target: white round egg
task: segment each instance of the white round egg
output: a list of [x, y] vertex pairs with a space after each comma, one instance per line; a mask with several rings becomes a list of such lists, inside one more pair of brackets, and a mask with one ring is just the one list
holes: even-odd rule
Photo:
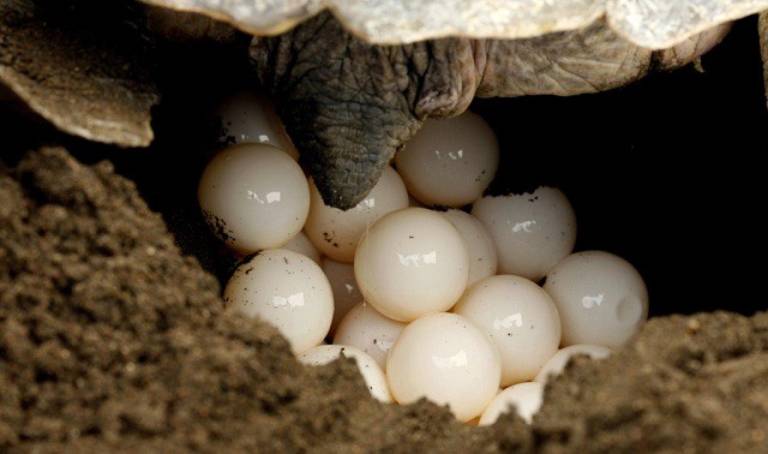
[[539, 286], [527, 279], [521, 277], [508, 275], [497, 275], [479, 282], [470, 288], [455, 307], [454, 312], [467, 318], [486, 334], [499, 350], [502, 367], [502, 386], [532, 380], [547, 361], [557, 352], [561, 337], [560, 321], [556, 307], [549, 295]]
[[526, 422], [530, 424], [534, 416], [539, 410], [543, 401], [544, 386], [540, 383], [534, 382], [526, 382], [514, 385], [507, 388], [497, 395], [484, 411], [479, 422], [480, 426], [493, 424], [501, 415], [509, 411], [515, 411]]
[[450, 221], [464, 239], [469, 257], [469, 270], [468, 287], [485, 278], [495, 275], [497, 271], [497, 262], [496, 247], [492, 239], [483, 224], [475, 217], [461, 210], [451, 209], [442, 214]]
[[358, 247], [354, 264], [356, 280], [366, 301], [384, 315], [397, 321], [411, 321], [425, 314], [449, 310], [464, 292], [468, 280], [469, 260], [464, 240], [450, 222], [439, 213], [421, 208], [408, 208], [388, 214], [375, 223], [362, 238]]
[[305, 234], [304, 232], [300, 232], [292, 238], [280, 248], [293, 251], [299, 253], [308, 257], [318, 264], [321, 264], [322, 260], [322, 256]]
[[207, 222], [216, 235], [238, 252], [250, 253], [264, 249], [280, 247], [301, 231], [309, 211], [309, 189], [307, 181], [299, 165], [284, 153], [269, 145], [259, 144], [243, 144], [230, 147], [217, 154], [209, 163], [203, 173], [198, 186], [198, 200]]
[[294, 160], [298, 160], [299, 154], [287, 133], [282, 122], [276, 113], [271, 101], [266, 97], [251, 91], [241, 91], [223, 100], [218, 108], [217, 113], [221, 120], [223, 130], [222, 139], [237, 143], [263, 143], [272, 145], [291, 156]]
[[647, 318], [648, 306], [648, 295], [645, 283], [636, 269], [624, 259], [610, 253], [598, 251], [587, 251], [573, 254], [564, 259], [548, 274], [544, 288], [552, 297], [558, 308], [560, 314], [563, 330], [562, 344], [565, 346], [577, 344], [594, 344], [614, 349], [620, 347], [636, 334]]
[[499, 389], [501, 369], [498, 352], [485, 335], [468, 320], [456, 314], [439, 313], [425, 316], [409, 324], [402, 332], [389, 353], [386, 370], [391, 393], [397, 403], [408, 404], [424, 397], [440, 405], [447, 405], [459, 421], [468, 421], [478, 416], [493, 398]]
[[231, 308], [249, 317], [261, 319], [275, 326], [287, 339], [296, 353], [300, 353], [321, 343], [328, 333], [333, 315], [333, 298], [330, 285], [325, 275], [317, 264], [306, 256], [285, 249], [263, 250], [237, 268], [225, 287], [224, 299]]
[[407, 324], [395, 321], [380, 314], [372, 307], [365, 303], [360, 303], [352, 308], [340, 322], [334, 336], [334, 343], [353, 346], [358, 348], [370, 355], [382, 368], [386, 370], [386, 359], [389, 351]]
[[502, 196], [486, 196], [475, 202], [472, 212], [487, 228], [497, 248], [498, 258], [498, 269], [500, 273], [518, 275], [536, 281], [542, 278], [562, 259], [572, 252], [576, 238], [576, 218], [570, 203], [560, 190], [548, 187], [541, 187], [531, 193]]
[[311, 183], [311, 206], [305, 229], [312, 242], [327, 256], [335, 260], [348, 263], [353, 261], [357, 245], [361, 236], [366, 229], [377, 220], [388, 213], [404, 208], [408, 206], [408, 197], [406, 189], [397, 173], [391, 167], [387, 166], [378, 182], [367, 196], [353, 208], [345, 211], [326, 205], [314, 183]]
[[495, 176], [499, 161], [499, 146], [495, 135], [486, 122], [479, 116], [471, 112], [466, 112], [456, 117], [444, 119], [427, 119], [422, 127], [395, 157], [396, 166], [412, 195], [424, 204], [452, 207], [460, 207], [471, 203], [480, 197]]
[[597, 360], [607, 358], [612, 353], [609, 348], [597, 345], [579, 344], [566, 347], [561, 349], [544, 365], [535, 378], [534, 381], [545, 384], [551, 376], [555, 376], [561, 374], [568, 362], [573, 356], [580, 355], [585, 355]]
[[338, 262], [325, 257], [322, 264], [322, 268], [330, 282], [333, 291], [335, 308], [333, 320], [330, 333], [334, 333], [337, 327], [346, 314], [357, 304], [363, 302], [363, 297], [356, 282], [354, 272], [354, 268], [352, 264]]
[[373, 358], [364, 352], [352, 346], [342, 345], [319, 345], [304, 352], [298, 357], [299, 361], [305, 364], [313, 366], [318, 366], [327, 364], [341, 356], [353, 358], [372, 396], [382, 402], [389, 403], [392, 399], [388, 388], [386, 376]]

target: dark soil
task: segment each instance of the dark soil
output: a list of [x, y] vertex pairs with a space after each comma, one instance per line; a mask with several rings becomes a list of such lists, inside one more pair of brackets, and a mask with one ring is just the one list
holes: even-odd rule
[[[682, 317], [668, 313], [726, 309], [748, 314], [767, 307], [759, 297], [762, 269], [739, 256], [739, 250], [756, 254], [764, 168], [758, 158], [766, 146], [766, 113], [754, 20], [742, 22], [722, 45], [703, 59], [704, 75], [690, 69], [652, 77], [624, 89], [587, 97], [478, 101], [473, 107], [494, 125], [505, 152], [504, 172], [494, 185], [497, 192], [550, 181], [564, 188], [580, 216], [579, 249], [600, 248], [624, 255], [639, 267], [651, 290], [653, 317], [636, 341], [603, 363], [578, 360], [548, 386], [544, 406], [532, 428], [510, 415], [491, 428], [474, 428], [455, 422], [447, 411], [426, 402], [408, 406], [383, 405], [371, 399], [353, 364], [343, 361], [316, 369], [297, 364], [285, 340], [265, 324], [229, 315], [219, 297], [219, 279], [225, 279], [233, 261], [207, 232], [193, 195], [199, 172], [212, 148], [206, 117], [219, 94], [248, 71], [226, 66], [219, 48], [208, 53], [219, 59], [203, 59], [201, 48], [183, 45], [170, 49], [167, 67], [178, 68], [159, 80], [166, 101], [152, 113], [157, 137], [151, 150], [113, 150], [62, 136], [43, 125], [33, 133], [15, 112], [0, 115], [2, 133], [0, 173], [0, 452], [184, 452], [373, 452], [768, 452], [768, 313], [748, 316], [719, 312]], [[111, 162], [86, 166], [59, 147], [23, 152], [45, 142], [65, 143], [82, 162], [107, 158], [136, 184], [114, 173]], [[109, 73], [110, 81], [130, 80], [137, 72], [128, 69], [126, 77]], [[61, 118], [83, 119], [64, 105]], [[110, 109], [110, 96], [94, 96]], [[0, 22], [24, 25], [9, 15]], [[40, 84], [56, 80], [41, 73]]]
[[535, 432], [541, 448], [547, 452], [680, 452], [691, 453], [714, 452], [768, 452], [768, 322], [768, 313], [758, 314], [751, 318], [724, 312], [652, 318], [634, 342], [604, 362], [592, 362], [585, 358], [572, 364], [565, 376], [549, 385], [546, 392], [546, 403], [538, 416]]
[[351, 361], [320, 368], [305, 368], [295, 360], [286, 341], [267, 325], [225, 313], [215, 278], [205, 273], [194, 259], [182, 257], [159, 216], [149, 211], [132, 183], [114, 174], [110, 163], [84, 167], [62, 149], [50, 148], [28, 154], [14, 170], [0, 174], [0, 416], [0, 451], [125, 450], [177, 451], [182, 450], [272, 452], [319, 451], [338, 452], [440, 450], [469, 450], [472, 446], [528, 448], [531, 438], [519, 420], [494, 430], [475, 430], [455, 422], [448, 411], [424, 402], [405, 407], [385, 406], [372, 399]]
[[766, 452], [768, 440], [768, 313], [751, 317], [722, 313], [657, 318], [648, 323], [638, 340], [605, 362], [575, 361], [564, 376], [549, 385], [544, 406], [532, 429], [510, 415], [487, 429], [458, 424], [446, 410], [423, 401], [409, 406], [383, 405], [370, 398], [353, 364], [344, 361], [318, 368], [304, 368], [293, 357], [286, 341], [267, 325], [225, 312], [216, 279], [202, 270], [196, 260], [182, 257], [161, 219], [148, 209], [131, 182], [115, 174], [109, 162], [85, 167], [59, 147], [27, 153], [17, 167], [0, 173], [0, 432], [0, 451], [149, 451], [350, 452], [377, 451], [410, 452], [626, 452], [649, 451], [702, 452]]

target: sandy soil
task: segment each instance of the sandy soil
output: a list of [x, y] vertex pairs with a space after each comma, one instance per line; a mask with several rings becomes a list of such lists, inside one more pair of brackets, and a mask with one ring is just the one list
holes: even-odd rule
[[60, 148], [46, 148], [26, 154], [17, 167], [0, 172], [0, 431], [0, 450], [13, 452], [78, 450], [88, 452], [149, 450], [358, 452], [382, 451], [505, 452], [767, 452], [768, 441], [768, 312], [750, 318], [726, 312], [653, 318], [636, 341], [608, 360], [596, 363], [581, 357], [569, 366], [566, 374], [548, 385], [544, 407], [531, 428], [510, 414], [488, 429], [457, 424], [447, 410], [423, 401], [409, 406], [382, 405], [370, 398], [353, 364], [342, 361], [320, 368], [304, 368], [294, 359], [287, 344], [270, 326], [229, 314], [220, 299], [217, 279], [203, 271], [196, 260], [181, 255], [160, 216], [150, 211], [131, 182], [115, 174], [109, 162], [85, 167]]

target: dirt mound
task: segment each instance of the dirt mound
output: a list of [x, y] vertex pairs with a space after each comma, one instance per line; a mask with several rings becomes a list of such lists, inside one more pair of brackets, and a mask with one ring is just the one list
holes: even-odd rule
[[651, 319], [635, 342], [602, 363], [581, 359], [570, 364], [567, 375], [548, 385], [545, 405], [539, 415], [536, 430], [545, 451], [592, 452], [768, 452], [768, 312], [749, 318], [731, 313], [717, 312], [689, 317], [673, 316]]
[[225, 314], [217, 282], [191, 259], [181, 257], [159, 216], [149, 211], [130, 182], [114, 174], [108, 162], [85, 168], [61, 149], [50, 148], [29, 154], [14, 171], [0, 175], [0, 431], [0, 448], [47, 448], [53, 451], [75, 448], [97, 451], [108, 448], [170, 450], [182, 447], [211, 450], [292, 451], [308, 449], [358, 451], [368, 448], [436, 449], [466, 446], [482, 437], [453, 421], [448, 412], [426, 403], [401, 408], [381, 405], [371, 399], [353, 364], [342, 363], [311, 370], [297, 363], [284, 340], [270, 326]]
[[110, 163], [84, 167], [59, 147], [27, 153], [17, 168], [0, 172], [0, 451], [134, 451], [365, 452], [375, 451], [506, 452], [767, 451], [768, 387], [768, 314], [746, 317], [723, 313], [653, 319], [634, 343], [604, 362], [575, 361], [564, 376], [550, 382], [542, 411], [531, 429], [509, 414], [492, 427], [477, 429], [456, 422], [448, 411], [423, 401], [409, 406], [382, 405], [370, 397], [351, 360], [307, 369], [295, 361], [286, 341], [265, 324], [229, 315], [219, 297], [218, 283], [193, 259], [182, 257], [160, 217], [149, 210], [131, 182], [115, 174]]

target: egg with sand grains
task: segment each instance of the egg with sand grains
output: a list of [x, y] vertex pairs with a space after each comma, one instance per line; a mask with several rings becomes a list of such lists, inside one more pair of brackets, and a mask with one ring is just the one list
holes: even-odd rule
[[543, 400], [544, 387], [541, 383], [533, 382], [526, 382], [514, 385], [507, 388], [498, 394], [487, 407], [480, 418], [479, 425], [483, 426], [493, 424], [502, 414], [510, 411], [514, 411], [527, 423], [531, 423], [534, 416], [540, 408]]
[[450, 209], [442, 214], [448, 219], [461, 235], [465, 242], [469, 256], [470, 269], [469, 270], [468, 287], [485, 278], [495, 275], [497, 271], [497, 257], [495, 244], [484, 226], [477, 218], [463, 211], [454, 209]]
[[308, 238], [303, 232], [300, 232], [288, 241], [288, 242], [281, 246], [282, 249], [286, 249], [306, 256], [318, 264], [322, 264], [322, 256]]
[[422, 127], [395, 157], [396, 166], [411, 194], [425, 205], [434, 205], [450, 207], [460, 207], [471, 203], [480, 197], [495, 176], [499, 160], [499, 148], [495, 134], [485, 121], [478, 115], [471, 112], [466, 112], [455, 117], [442, 119], [427, 119]]
[[198, 200], [206, 221], [217, 236], [238, 252], [247, 254], [264, 249], [280, 247], [301, 231], [309, 211], [309, 187], [303, 172], [297, 163], [284, 153], [271, 145], [259, 144], [241, 144], [229, 147], [215, 155], [205, 168], [198, 186]]
[[557, 351], [561, 337], [561, 328], [559, 316], [555, 304], [547, 293], [540, 287], [527, 279], [518, 276], [504, 275], [497, 275], [479, 282], [468, 290], [453, 310], [457, 314], [464, 316], [480, 329], [499, 350], [502, 368], [502, 386], [532, 380], [543, 366]]
[[540, 280], [562, 259], [572, 252], [576, 238], [576, 218], [570, 203], [560, 190], [548, 187], [540, 187], [532, 193], [512, 194], [504, 196], [486, 196], [476, 201], [473, 205], [472, 212], [485, 226], [493, 239], [497, 249], [499, 273], [517, 275], [536, 281]]
[[378, 182], [366, 197], [354, 207], [345, 211], [326, 205], [314, 183], [311, 183], [311, 205], [305, 228], [306, 233], [313, 243], [322, 253], [336, 261], [351, 263], [355, 256], [356, 247], [364, 231], [377, 220], [388, 213], [404, 208], [408, 206], [408, 195], [402, 180], [395, 170], [388, 166], [384, 170]]
[[627, 261], [610, 253], [598, 251], [586, 251], [570, 255], [558, 264], [548, 275], [544, 288], [552, 297], [560, 313], [563, 330], [563, 346], [578, 344], [594, 344], [614, 349], [622, 346], [637, 333], [647, 318], [648, 308], [648, 294], [644, 281], [636, 269]]
[[298, 356], [299, 361], [305, 364], [315, 366], [325, 365], [337, 359], [342, 356], [354, 359], [361, 374], [372, 396], [382, 402], [387, 403], [392, 402], [385, 375], [379, 366], [373, 358], [364, 352], [352, 346], [342, 345], [319, 345], [308, 350]]
[[391, 393], [398, 403], [407, 404], [424, 397], [440, 405], [448, 405], [453, 414], [461, 421], [468, 421], [480, 415], [497, 392], [500, 384], [501, 367], [498, 352], [485, 335], [468, 320], [458, 315], [449, 313], [438, 313], [425, 316], [409, 324], [402, 332], [389, 353], [386, 370]]
[[231, 309], [248, 317], [261, 319], [275, 326], [290, 343], [294, 352], [300, 353], [321, 343], [329, 331], [333, 314], [333, 299], [330, 285], [325, 275], [317, 264], [306, 256], [283, 249], [275, 249], [260, 252], [238, 267], [226, 285], [224, 292], [224, 299]]
[[338, 262], [325, 256], [322, 263], [322, 268], [330, 282], [334, 297], [334, 315], [331, 330], [331, 334], [333, 334], [341, 321], [345, 316], [354, 306], [363, 301], [363, 297], [356, 282], [354, 272], [354, 268], [352, 264]]
[[561, 349], [544, 365], [535, 378], [534, 381], [544, 384], [553, 376], [561, 374], [572, 357], [579, 355], [585, 355], [593, 359], [598, 360], [606, 358], [611, 355], [612, 351], [609, 348], [597, 345], [579, 344], [575, 344]]
[[426, 314], [449, 310], [464, 292], [468, 280], [469, 260], [465, 244], [457, 230], [439, 213], [421, 208], [407, 208], [386, 215], [374, 224], [363, 236], [357, 249], [354, 265], [356, 280], [366, 301], [384, 316], [399, 321], [411, 321]]
[[368, 304], [362, 303], [353, 307], [342, 320], [337, 329], [334, 336], [334, 343], [353, 346], [366, 352], [384, 369], [386, 369], [386, 356], [407, 324], [392, 320], [383, 316]]
[[222, 139], [238, 143], [263, 143], [275, 146], [295, 160], [299, 159], [299, 153], [288, 135], [282, 122], [276, 113], [271, 101], [266, 97], [250, 91], [241, 91], [223, 100], [216, 111], [221, 121], [223, 135]]

